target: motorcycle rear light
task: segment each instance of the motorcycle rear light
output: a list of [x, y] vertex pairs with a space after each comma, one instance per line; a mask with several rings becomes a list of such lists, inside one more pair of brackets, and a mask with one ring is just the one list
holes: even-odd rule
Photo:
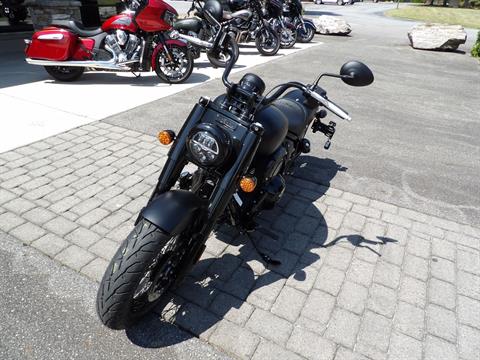
[[240, 181], [240, 187], [244, 192], [249, 193], [253, 192], [255, 190], [257, 182], [255, 177], [243, 177]]
[[169, 130], [164, 130], [159, 132], [157, 137], [159, 141], [162, 145], [169, 145], [173, 142], [175, 138], [175, 134], [173, 131]]

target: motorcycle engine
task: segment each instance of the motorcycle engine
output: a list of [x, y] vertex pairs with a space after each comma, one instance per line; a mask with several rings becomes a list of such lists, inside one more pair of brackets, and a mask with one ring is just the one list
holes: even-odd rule
[[105, 39], [105, 43], [117, 57], [119, 63], [138, 59], [141, 49], [140, 43], [140, 39], [136, 35], [132, 34], [128, 34], [122, 30], [116, 30], [116, 32], [111, 34], [107, 35]]

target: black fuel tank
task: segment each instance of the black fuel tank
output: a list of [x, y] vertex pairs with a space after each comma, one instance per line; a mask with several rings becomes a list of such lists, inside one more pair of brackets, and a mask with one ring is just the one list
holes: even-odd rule
[[264, 133], [259, 148], [258, 153], [261, 155], [270, 155], [282, 144], [288, 132], [288, 120], [284, 114], [276, 107], [272, 105], [267, 105], [256, 113], [254, 121], [262, 124], [264, 128]]

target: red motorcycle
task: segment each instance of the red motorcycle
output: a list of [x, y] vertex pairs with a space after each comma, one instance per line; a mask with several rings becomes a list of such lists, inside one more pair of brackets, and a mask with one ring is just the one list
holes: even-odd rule
[[32, 40], [24, 40], [27, 45], [25, 50], [27, 63], [44, 66], [47, 72], [54, 78], [61, 81], [73, 81], [79, 78], [86, 68], [90, 68], [106, 70], [139, 72], [153, 69], [160, 78], [169, 83], [181, 83], [189, 77], [193, 69], [193, 58], [184, 42], [169, 38], [168, 34], [178, 14], [174, 8], [161, 0], [127, 0], [126, 5], [126, 10], [121, 13], [110, 18], [100, 28], [86, 28], [79, 22], [72, 20], [56, 20], [48, 27], [34, 33]]

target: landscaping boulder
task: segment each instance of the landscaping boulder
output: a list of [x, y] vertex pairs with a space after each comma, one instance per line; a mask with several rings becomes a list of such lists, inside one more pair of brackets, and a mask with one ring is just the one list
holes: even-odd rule
[[428, 24], [421, 24], [412, 28], [408, 34], [411, 46], [416, 49], [435, 50], [445, 50], [452, 51], [457, 49], [459, 45], [464, 44], [466, 41], [467, 35], [464, 29], [461, 25]]
[[312, 19], [317, 29], [317, 33], [329, 35], [329, 34], [336, 35], [347, 35], [352, 31], [351, 27], [343, 18], [335, 16], [322, 15]]

